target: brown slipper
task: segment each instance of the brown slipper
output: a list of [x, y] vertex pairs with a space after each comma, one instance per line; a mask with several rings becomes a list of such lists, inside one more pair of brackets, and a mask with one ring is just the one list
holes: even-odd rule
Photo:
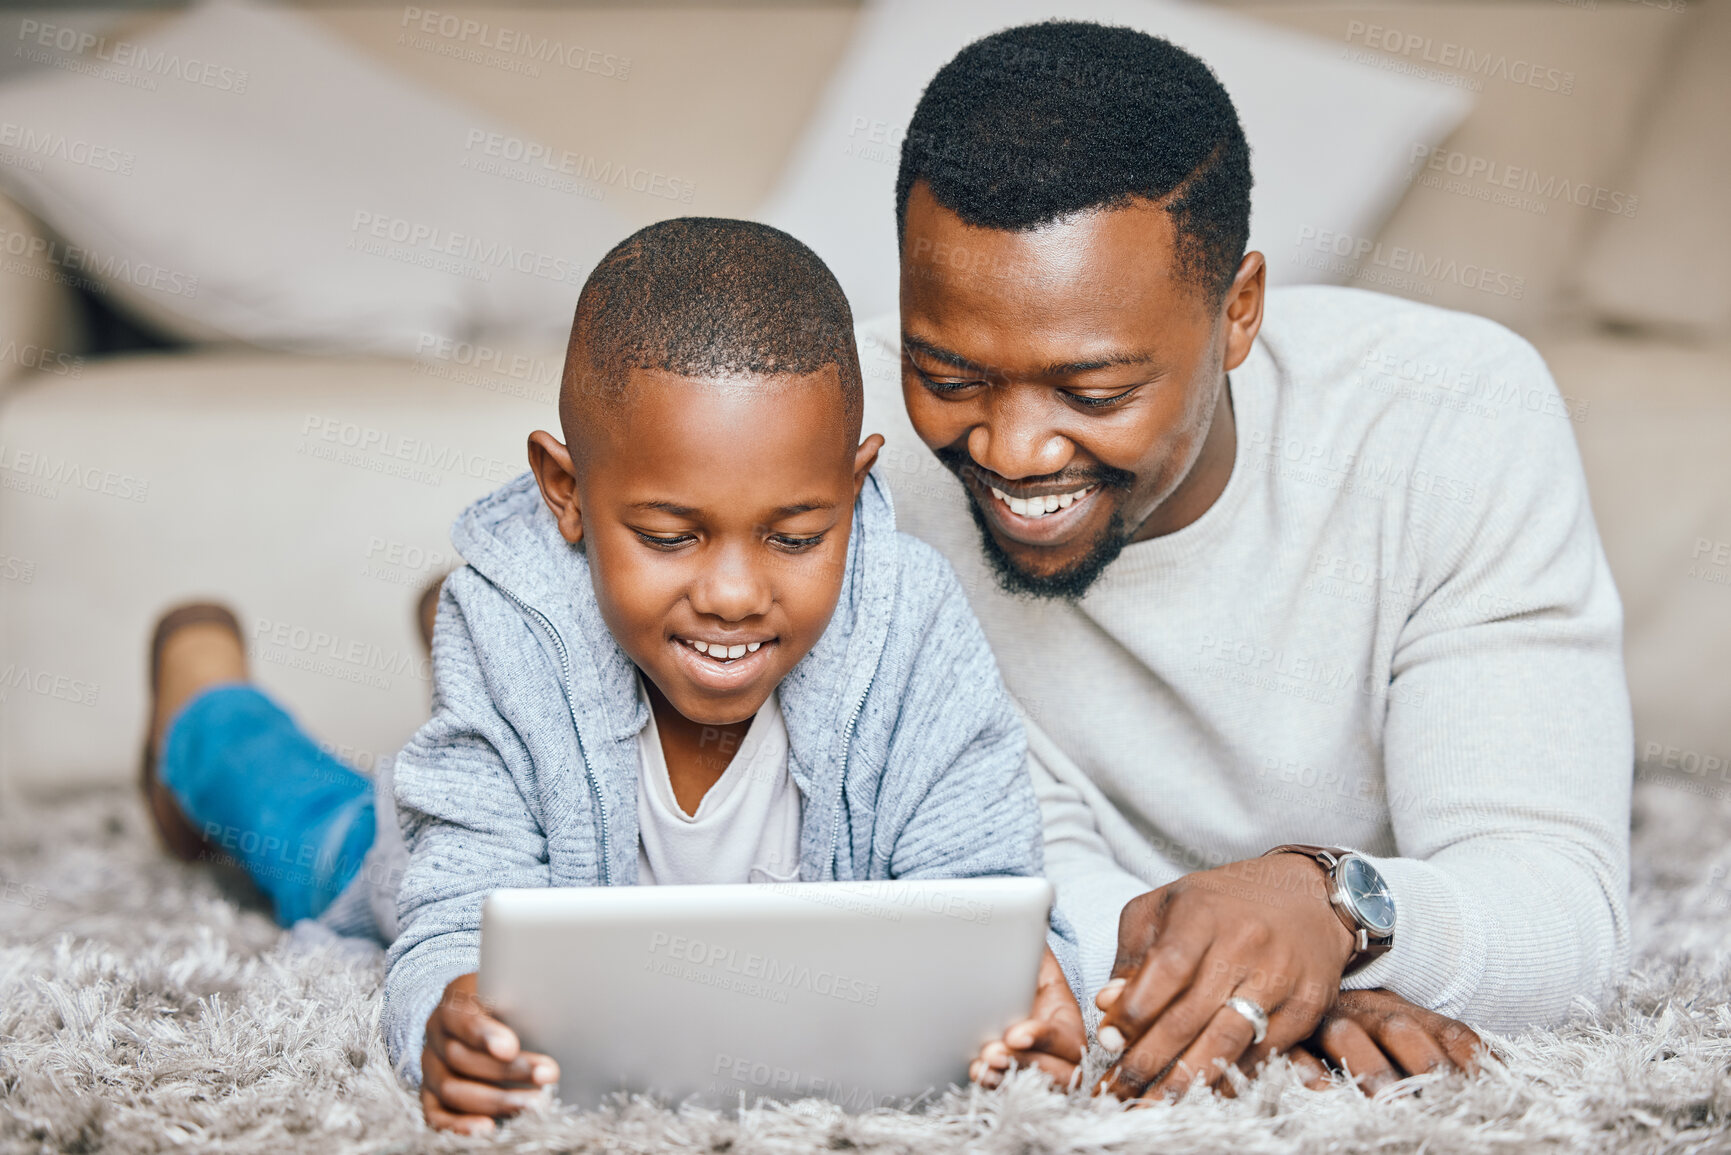
[[157, 751], [162, 736], [156, 727], [157, 701], [161, 677], [161, 657], [168, 639], [182, 628], [197, 624], [218, 624], [227, 628], [244, 644], [244, 637], [237, 619], [226, 607], [212, 603], [190, 603], [166, 612], [157, 622], [151, 642], [149, 671], [150, 689], [150, 714], [141, 762], [140, 783], [146, 804], [165, 849], [186, 862], [214, 855], [214, 851], [188, 819], [171, 792], [157, 777]]

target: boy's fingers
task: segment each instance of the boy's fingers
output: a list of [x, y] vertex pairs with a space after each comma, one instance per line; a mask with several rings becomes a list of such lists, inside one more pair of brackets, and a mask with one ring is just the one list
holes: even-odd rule
[[497, 1084], [520, 1084], [543, 1086], [557, 1082], [558, 1064], [548, 1056], [524, 1051], [508, 1062], [503, 1062], [484, 1052], [478, 1051], [455, 1039], [449, 1039], [440, 1056], [452, 1072], [470, 1078]]
[[1081, 1063], [1085, 1043], [1085, 1031], [1078, 1011], [1072, 1016], [1027, 1019], [1014, 1025], [1005, 1032], [1003, 1041], [1011, 1052], [1017, 1055], [1045, 1054], [1072, 1064]]
[[476, 1002], [461, 1006], [450, 1003], [442, 1004], [435, 1016], [439, 1028], [446, 1037], [462, 1043], [473, 1051], [488, 1054], [499, 1061], [508, 1062], [516, 1058], [522, 1049], [514, 1031], [488, 1013]]
[[462, 1115], [446, 1110], [429, 1088], [423, 1085], [420, 1095], [425, 1119], [428, 1126], [436, 1130], [444, 1130], [473, 1135], [489, 1132], [496, 1127], [495, 1121], [487, 1116]]
[[513, 1115], [540, 1101], [544, 1095], [543, 1091], [504, 1088], [462, 1077], [453, 1073], [435, 1053], [423, 1051], [423, 1090], [430, 1090], [444, 1110], [455, 1115], [497, 1117]]

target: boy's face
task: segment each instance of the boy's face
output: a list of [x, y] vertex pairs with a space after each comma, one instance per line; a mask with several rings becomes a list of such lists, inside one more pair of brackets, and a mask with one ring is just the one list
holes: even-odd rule
[[584, 544], [601, 613], [618, 643], [679, 713], [702, 725], [728, 725], [752, 717], [783, 678], [820, 638], [833, 614], [842, 584], [854, 502], [882, 442], [876, 435], [855, 448], [837, 370], [833, 365], [813, 375], [708, 381], [655, 370], [632, 369], [626, 399], [616, 406], [580, 402], [575, 409], [586, 420], [575, 455], [545, 431], [530, 436], [531, 466], [567, 541]]

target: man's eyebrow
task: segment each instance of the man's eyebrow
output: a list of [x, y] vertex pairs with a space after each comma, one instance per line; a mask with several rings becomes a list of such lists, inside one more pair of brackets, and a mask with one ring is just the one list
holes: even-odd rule
[[[1053, 377], [1068, 376], [1123, 365], [1146, 365], [1155, 361], [1154, 355], [1146, 352], [1122, 352], [1080, 361], [1056, 362], [1041, 366], [1037, 371], [1038, 376]], [[904, 345], [911, 350], [917, 351], [930, 358], [962, 370], [985, 373], [988, 368], [956, 352], [942, 348], [916, 336], [904, 335]]]

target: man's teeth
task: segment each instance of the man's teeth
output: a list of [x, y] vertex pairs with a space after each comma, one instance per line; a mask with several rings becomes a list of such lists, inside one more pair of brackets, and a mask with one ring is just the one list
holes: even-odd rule
[[687, 644], [699, 652], [718, 659], [732, 660], [757, 651], [763, 643], [755, 642], [730, 646], [694, 640], [686, 640]]
[[1024, 517], [1037, 518], [1067, 507], [1088, 494], [1093, 487], [1089, 486], [1075, 491], [1025, 498], [1017, 498], [995, 488], [990, 489], [996, 498], [1005, 503], [1012, 512]]

